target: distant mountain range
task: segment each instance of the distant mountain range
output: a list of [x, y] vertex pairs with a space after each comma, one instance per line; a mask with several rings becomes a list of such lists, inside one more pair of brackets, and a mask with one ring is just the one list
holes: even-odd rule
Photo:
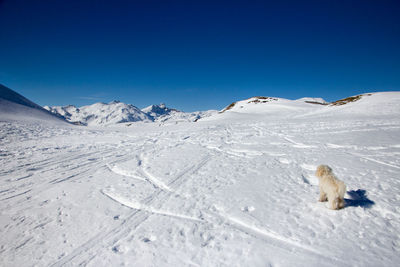
[[119, 101], [113, 101], [109, 103], [96, 103], [88, 106], [78, 107], [71, 105], [66, 106], [42, 107], [12, 90], [0, 84], [0, 121], [38, 121], [47, 122], [56, 121], [60, 123], [71, 123], [77, 125], [102, 126], [120, 124], [124, 123], [128, 126], [132, 123], [136, 122], [151, 123], [168, 124], [182, 122], [194, 122], [202, 118], [210, 116], [218, 112], [214, 110], [193, 112], [186, 113], [175, 109], [169, 108], [164, 104], [156, 105], [152, 105], [143, 109], [142, 110], [130, 104], [126, 104]]
[[139, 122], [143, 122], [147, 123], [151, 122], [166, 123], [175, 123], [185, 121], [193, 122], [203, 117], [210, 116], [218, 111], [193, 112], [188, 113], [169, 108], [165, 104], [153, 105], [140, 110], [140, 109], [130, 104], [126, 104], [119, 101], [113, 101], [109, 103], [98, 103], [78, 108], [72, 105], [66, 106], [56, 106], [52, 107], [46, 106], [44, 108], [52, 113], [63, 117], [68, 121], [75, 124], [92, 126], [97, 125], [109, 125], [121, 123]]
[[122, 103], [117, 101], [114, 101], [107, 104], [105, 103], [96, 103], [92, 105], [80, 107], [80, 108], [72, 105], [64, 106], [57, 106], [51, 107], [47, 106], [43, 107], [54, 114], [59, 115], [63, 117], [68, 121], [75, 124], [84, 125], [105, 125], [121, 123], [127, 122], [146, 121], [151, 120], [149, 116], [136, 107], [132, 105]]
[[79, 108], [72, 105], [64, 106], [42, 107], [10, 89], [0, 84], [0, 121], [8, 120], [41, 121], [55, 121], [59, 123], [66, 122], [78, 125], [101, 126], [121, 124], [129, 126], [133, 123], [147, 123], [170, 124], [181, 122], [195, 122], [201, 119], [211, 120], [222, 119], [226, 116], [240, 116], [246, 119], [246, 114], [251, 116], [258, 115], [276, 118], [286, 118], [318, 116], [375, 116], [392, 114], [398, 116], [400, 112], [400, 92], [387, 92], [369, 93], [350, 97], [329, 103], [320, 98], [303, 98], [294, 100], [272, 97], [254, 97], [232, 103], [219, 112], [214, 110], [187, 113], [168, 107], [164, 104], [154, 105], [141, 109], [130, 104], [126, 104], [119, 101], [113, 101], [109, 103], [97, 103]]

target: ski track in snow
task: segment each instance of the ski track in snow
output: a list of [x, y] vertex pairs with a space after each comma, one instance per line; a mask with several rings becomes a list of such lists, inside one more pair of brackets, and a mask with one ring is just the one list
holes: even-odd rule
[[373, 159], [374, 158], [364, 156], [357, 153], [348, 153], [350, 154], [363, 159], [374, 162], [380, 164], [391, 167], [392, 168], [400, 169], [400, 166], [395, 165], [384, 162], [379, 160]]
[[[395, 266], [400, 259], [399, 188], [399, 120], [390, 118], [374, 121], [321, 119], [317, 121], [276, 121], [258, 118], [248, 121], [232, 120], [158, 127], [146, 125], [124, 128], [97, 129], [85, 128], [58, 129], [15, 124], [2, 124], [0, 186], [0, 233], [4, 238], [0, 243], [0, 266], [22, 265], [30, 260], [33, 265], [59, 266], [134, 265], [169, 266], [173, 265], [224, 266], [291, 266], [295, 265], [320, 266]], [[346, 208], [337, 212], [326, 208], [324, 203], [318, 203], [318, 180], [314, 177], [315, 169], [320, 164], [328, 164], [347, 185]]]
[[154, 186], [166, 191], [172, 192], [173, 191], [170, 187], [166, 185], [162, 182], [159, 180], [154, 176], [144, 169], [141, 169], [141, 171], [149, 182], [153, 184]]
[[302, 254], [306, 253], [310, 257], [315, 257], [339, 263], [344, 267], [346, 263], [336, 258], [330, 257], [304, 244], [300, 244], [295, 241], [288, 239], [268, 230], [260, 228], [242, 221], [239, 219], [227, 214], [221, 210], [215, 213], [211, 213], [207, 211], [201, 211], [205, 214], [214, 218], [207, 220], [203, 218], [197, 218], [175, 213], [155, 209], [150, 206], [147, 206], [132, 200], [130, 200], [112, 193], [102, 192], [105, 195], [111, 199], [125, 206], [136, 210], [143, 211], [153, 214], [172, 217], [174, 218], [209, 224], [213, 227], [217, 227], [218, 223], [214, 222], [216, 217], [222, 219], [227, 226], [264, 241], [268, 244], [285, 250], [286, 249], [292, 251], [288, 248], [294, 247]]
[[348, 265], [343, 261], [328, 254], [327, 255], [318, 250], [308, 246], [284, 237], [278, 234], [256, 226], [247, 223], [222, 211], [218, 211], [218, 213], [214, 216], [220, 216], [224, 220], [227, 225], [245, 233], [255, 237], [264, 241], [268, 244], [279, 248], [280, 249], [289, 250], [292, 254], [294, 249], [300, 251], [300, 254], [305, 255], [305, 254], [309, 257], [315, 257], [321, 261], [334, 262], [343, 266]]
[[[91, 162], [83, 163], [88, 157], [92, 157], [96, 154], [100, 154], [105, 155], [112, 150], [106, 150], [101, 152], [79, 155], [74, 158], [69, 160], [69, 165], [72, 166], [62, 173], [61, 177], [54, 179], [40, 181], [36, 181], [35, 183], [22, 184], [21, 186], [19, 182], [22, 179], [16, 179], [15, 181], [17, 184], [8, 189], [1, 191], [7, 192], [7, 195], [14, 191], [18, 193], [14, 195], [6, 197], [4, 200], [14, 197], [20, 196], [24, 195], [29, 192], [32, 193], [38, 193], [49, 188], [49, 184], [54, 184], [64, 182], [70, 180], [79, 179], [80, 176], [91, 171], [95, 168], [103, 165], [102, 163], [98, 164], [99, 163]], [[41, 162], [39, 165], [33, 164], [29, 166], [35, 166], [34, 168], [30, 167], [29, 170], [41, 170], [39, 174], [43, 175], [53, 171], [61, 165], [62, 165], [63, 161], [54, 160], [45, 163]], [[25, 192], [21, 193], [17, 192], [24, 190]], [[25, 190], [26, 188], [30, 188], [29, 190]], [[17, 169], [18, 172], [21, 169]]]
[[[207, 163], [210, 158], [207, 156], [198, 163], [185, 170], [181, 173], [171, 182], [169, 186], [164, 186], [170, 190], [166, 190], [156, 184], [159, 189], [163, 189], [157, 191], [152, 195], [145, 199], [145, 204], [139, 204], [131, 200], [127, 200], [108, 192], [100, 191], [107, 197], [123, 205], [134, 209], [122, 223], [108, 232], [104, 233], [100, 233], [92, 238], [87, 242], [81, 245], [70, 254], [50, 266], [60, 266], [69, 265], [74, 259], [78, 264], [87, 263], [91, 260], [86, 255], [91, 255], [90, 251], [98, 249], [106, 244], [106, 246], [111, 246], [118, 240], [125, 236], [128, 232], [132, 232], [142, 223], [148, 219], [151, 214], [156, 214], [187, 219], [194, 221], [201, 221], [200, 219], [196, 219], [189, 216], [175, 214], [158, 210], [151, 207], [151, 203], [156, 200], [160, 200], [168, 198], [172, 194], [172, 190], [168, 188], [171, 186], [177, 187], [182, 183], [181, 179], [185, 176], [195, 172]], [[83, 259], [78, 257], [84, 253]], [[151, 183], [154, 184], [154, 180], [150, 180]], [[74, 258], [80, 258], [77, 260]]]

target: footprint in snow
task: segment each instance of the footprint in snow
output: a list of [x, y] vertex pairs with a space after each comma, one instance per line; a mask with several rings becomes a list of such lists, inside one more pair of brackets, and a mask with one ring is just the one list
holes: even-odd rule
[[145, 237], [141, 240], [146, 243], [152, 242], [156, 240], [157, 240], [156, 236], [152, 235], [148, 237]]
[[123, 248], [119, 245], [112, 247], [112, 250], [114, 253], [121, 254], [123, 253], [122, 249]]
[[252, 206], [244, 206], [246, 207], [242, 207], [241, 210], [244, 212], [252, 212], [256, 209]]

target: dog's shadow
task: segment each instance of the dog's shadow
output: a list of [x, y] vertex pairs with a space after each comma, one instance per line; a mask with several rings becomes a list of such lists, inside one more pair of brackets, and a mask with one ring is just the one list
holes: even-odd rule
[[347, 191], [347, 195], [350, 196], [350, 199], [345, 198], [345, 207], [354, 207], [371, 208], [375, 203], [375, 202], [367, 198], [366, 194], [366, 190], [360, 189], [356, 190]]

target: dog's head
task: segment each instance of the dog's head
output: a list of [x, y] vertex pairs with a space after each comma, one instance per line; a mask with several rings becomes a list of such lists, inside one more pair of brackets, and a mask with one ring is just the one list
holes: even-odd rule
[[319, 178], [323, 176], [332, 172], [332, 170], [329, 166], [325, 165], [319, 165], [317, 169], [315, 175]]

